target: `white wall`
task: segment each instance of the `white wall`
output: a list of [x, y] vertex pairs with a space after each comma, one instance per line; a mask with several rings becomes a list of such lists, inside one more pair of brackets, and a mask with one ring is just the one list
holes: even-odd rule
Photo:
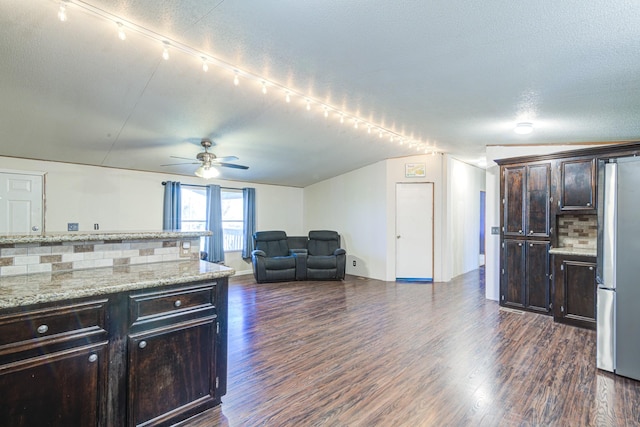
[[[386, 185], [387, 163], [383, 161], [312, 185], [304, 189], [304, 236], [309, 230], [326, 229], [338, 231], [341, 235], [343, 248], [347, 251], [347, 265], [346, 273], [383, 280], [387, 280], [386, 265], [388, 241], [387, 224], [387, 200]], [[356, 267], [352, 266], [356, 260]]]
[[[50, 232], [66, 231], [68, 222], [77, 222], [81, 231], [93, 231], [93, 224], [98, 223], [101, 231], [158, 231], [162, 229], [162, 212], [164, 188], [160, 182], [170, 180], [179, 181], [185, 184], [200, 184], [213, 183], [233, 188], [254, 187], [256, 191], [257, 229], [274, 229], [283, 230], [292, 235], [303, 234], [302, 220], [303, 216], [303, 190], [299, 188], [219, 180], [205, 181], [196, 177], [125, 170], [63, 163], [0, 157], [0, 169], [45, 172], [45, 231]], [[225, 262], [239, 273], [251, 271], [251, 264], [241, 260], [241, 253], [228, 253]]]
[[447, 211], [446, 222], [448, 239], [445, 248], [446, 252], [451, 260], [449, 277], [454, 277], [476, 269], [480, 266], [480, 247], [479, 243], [480, 231], [480, 192], [485, 190], [485, 170], [447, 156]]
[[486, 151], [488, 166], [486, 172], [486, 227], [485, 234], [486, 238], [485, 289], [486, 298], [499, 301], [499, 291], [500, 235], [491, 235], [491, 226], [499, 227], [501, 206], [500, 197], [500, 184], [499, 167], [493, 160], [520, 156], [548, 154], [563, 151], [592, 147], [593, 145], [580, 146], [576, 145], [563, 145], [537, 146], [487, 146]]
[[[432, 182], [434, 186], [434, 281], [449, 281], [453, 274], [460, 274], [479, 267], [479, 192], [484, 189], [484, 171], [445, 156], [420, 155], [384, 161], [304, 188], [304, 226], [307, 231], [311, 229], [334, 229], [342, 234], [345, 248], [348, 254], [347, 273], [389, 281], [395, 280], [395, 218], [396, 182]], [[405, 163], [426, 163], [426, 176], [419, 178], [405, 178]], [[451, 187], [450, 193], [456, 197], [455, 203], [448, 202], [447, 187]], [[355, 259], [356, 267], [352, 266]]]

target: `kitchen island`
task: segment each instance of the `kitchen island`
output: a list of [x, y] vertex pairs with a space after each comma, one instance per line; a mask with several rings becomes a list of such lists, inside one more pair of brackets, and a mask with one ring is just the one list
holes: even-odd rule
[[[0, 300], [0, 418], [9, 425], [92, 425], [103, 426], [168, 425], [188, 418], [219, 403], [226, 392], [227, 318], [227, 278], [235, 273], [233, 269], [199, 260], [199, 237], [209, 232], [146, 232], [142, 233], [105, 233], [85, 235], [9, 236], [0, 237]], [[3, 272], [1, 268], [25, 266], [33, 273], [13, 274], [23, 269], [10, 268]]]

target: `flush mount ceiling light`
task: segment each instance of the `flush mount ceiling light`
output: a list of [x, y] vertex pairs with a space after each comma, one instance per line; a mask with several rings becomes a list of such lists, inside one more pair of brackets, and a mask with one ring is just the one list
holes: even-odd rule
[[533, 124], [529, 122], [521, 122], [516, 125], [514, 129], [514, 132], [518, 134], [523, 135], [531, 133], [533, 130]]

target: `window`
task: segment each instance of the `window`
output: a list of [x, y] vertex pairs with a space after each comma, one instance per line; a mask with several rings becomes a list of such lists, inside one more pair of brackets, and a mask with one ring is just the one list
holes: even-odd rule
[[[221, 193], [223, 240], [224, 251], [241, 251], [243, 244], [243, 232], [244, 228], [243, 215], [243, 194], [241, 190], [236, 190], [222, 189]], [[181, 229], [184, 231], [197, 231], [206, 230], [207, 218], [207, 191], [205, 187], [187, 185], [183, 183], [181, 195], [182, 212]], [[201, 241], [201, 246], [200, 250], [204, 252], [204, 237]]]
[[243, 246], [244, 219], [243, 210], [243, 194], [241, 190], [227, 190], [223, 189], [221, 192], [222, 218], [223, 233], [224, 239], [224, 251], [241, 251]]

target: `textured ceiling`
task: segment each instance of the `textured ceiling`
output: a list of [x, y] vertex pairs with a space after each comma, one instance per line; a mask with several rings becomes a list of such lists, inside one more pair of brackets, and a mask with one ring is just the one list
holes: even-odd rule
[[[511, 0], [472, 2], [460, 0], [413, 1], [275, 0], [263, 2], [244, 0], [88, 0], [89, 5], [339, 109], [393, 131], [470, 162], [483, 158], [486, 145], [598, 142], [640, 139], [640, 9], [635, 1], [610, 0], [585, 2], [581, 0], [515, 2]], [[355, 130], [350, 120], [341, 125], [335, 113], [326, 118], [317, 104], [308, 112], [300, 96], [286, 104], [282, 90], [272, 89], [262, 95], [259, 80], [242, 79], [237, 87], [233, 85], [233, 72], [213, 66], [203, 73], [199, 59], [174, 49], [168, 62], [161, 58], [162, 45], [130, 30], [125, 41], [118, 40], [116, 25], [69, 3], [66, 23], [56, 19], [60, 2], [48, 0], [0, 0], [0, 155], [192, 175], [194, 165], [160, 167], [176, 161], [169, 156], [196, 157], [201, 137], [213, 138], [217, 156], [235, 155], [250, 170], [222, 169], [221, 178], [301, 187], [388, 158], [417, 154], [416, 148], [368, 134], [364, 125]], [[522, 136], [511, 131], [517, 121], [533, 121], [535, 133]]]

